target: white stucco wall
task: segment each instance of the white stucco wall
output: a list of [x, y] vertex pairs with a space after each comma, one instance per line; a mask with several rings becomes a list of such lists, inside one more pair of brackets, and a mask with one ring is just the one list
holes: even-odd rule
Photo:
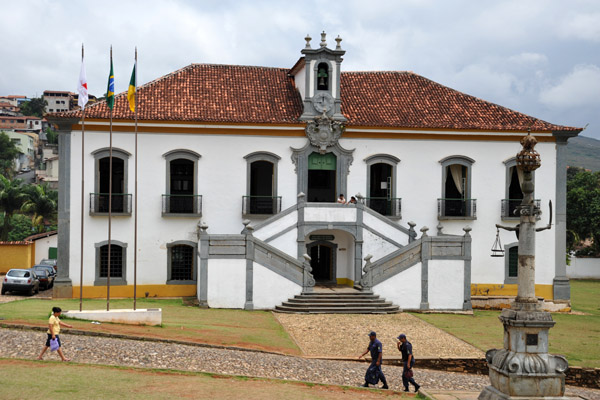
[[40, 263], [42, 259], [49, 259], [49, 248], [54, 247], [52, 248], [57, 248], [58, 244], [58, 235], [53, 235], [51, 236], [35, 240], [35, 263], [38, 264]]
[[369, 254], [373, 255], [372, 262], [376, 261], [393, 252], [399, 249], [398, 247], [379, 236], [374, 235], [373, 233], [367, 230], [363, 230], [363, 266], [364, 264], [364, 257]]
[[419, 309], [421, 301], [421, 262], [379, 284], [373, 287], [374, 293], [399, 306], [403, 309]]
[[429, 260], [428, 265], [428, 297], [430, 309], [462, 309], [464, 300], [464, 260]]
[[210, 308], [236, 308], [240, 309], [244, 308], [246, 296], [246, 260], [242, 259], [209, 259], [208, 263], [207, 296], [207, 301]]
[[295, 74], [294, 79], [294, 83], [300, 94], [303, 101], [306, 97], [306, 87], [305, 89], [306, 83], [305, 84], [306, 74], [306, 66], [304, 66]]
[[567, 277], [573, 279], [600, 279], [600, 258], [582, 258], [572, 257], [570, 265], [567, 266]]
[[291, 226], [297, 225], [298, 215], [298, 211], [294, 211], [289, 214], [282, 217], [262, 228], [256, 230], [253, 234], [256, 238], [264, 241], [270, 238], [274, 235], [282, 231]]
[[355, 222], [357, 213], [356, 207], [352, 206], [345, 207], [341, 206], [339, 207], [311, 207], [305, 208], [305, 213], [304, 217], [306, 222]]
[[387, 237], [402, 245], [408, 244], [408, 240], [409, 238], [407, 234], [373, 216], [368, 213], [363, 213], [363, 221], [365, 225], [371, 228], [382, 235]]
[[[291, 157], [291, 147], [300, 148], [308, 141], [303, 137], [193, 134], [177, 134], [164, 127], [164, 133], [139, 134], [139, 182], [138, 269], [145, 271], [138, 284], [165, 284], [167, 275], [167, 243], [179, 240], [197, 240], [196, 229], [199, 217], [177, 218], [161, 217], [161, 195], [166, 192], [166, 163], [163, 154], [175, 149], [190, 149], [201, 154], [198, 164], [198, 193], [203, 195], [203, 222], [207, 223], [211, 234], [239, 234], [242, 229], [241, 201], [246, 192], [247, 163], [243, 156], [256, 151], [268, 151], [279, 155], [277, 195], [282, 196], [282, 210], [297, 202], [297, 175]], [[473, 158], [471, 190], [471, 197], [477, 199], [477, 220], [441, 221], [445, 233], [464, 235], [462, 228], [467, 225], [472, 226], [472, 283], [504, 283], [505, 259], [488, 256], [496, 235], [495, 224], [515, 225], [518, 221], [503, 221], [500, 216], [500, 202], [505, 196], [506, 167], [503, 161], [515, 156], [521, 147], [518, 142], [469, 140], [377, 139], [341, 139], [339, 144], [346, 149], [354, 149], [347, 182], [348, 197], [359, 192], [368, 196], [366, 157], [379, 153], [388, 154], [400, 158], [395, 177], [396, 196], [402, 198], [402, 225], [409, 221], [417, 223], [417, 232], [424, 224], [430, 228], [429, 234], [434, 235], [439, 222], [437, 216], [437, 199], [442, 196], [442, 168], [439, 161], [448, 156], [461, 155]], [[108, 132], [88, 130], [86, 134], [85, 165], [86, 176], [84, 205], [85, 213], [84, 284], [93, 284], [95, 265], [95, 243], [107, 240], [107, 216], [89, 216], [89, 193], [95, 192], [94, 163], [93, 151], [108, 146]], [[81, 174], [80, 162], [81, 134], [73, 131], [71, 143], [70, 196], [70, 279], [79, 282], [79, 257]], [[542, 167], [536, 171], [536, 198], [541, 199], [543, 214], [540, 225], [547, 223], [547, 201], [555, 198], [555, 144], [542, 142], [536, 147], [542, 158]], [[551, 284], [554, 276], [554, 238], [556, 233], [554, 229], [536, 234], [536, 284]], [[113, 218], [113, 239], [127, 243], [127, 282], [133, 283], [133, 216]], [[355, 222], [356, 208], [307, 208], [306, 220], [325, 222]], [[134, 133], [114, 133], [113, 146], [131, 153], [128, 163], [128, 192], [133, 194], [134, 176]], [[396, 248], [382, 243], [372, 234], [364, 230], [363, 256], [371, 252], [376, 260]], [[275, 241], [278, 248], [295, 255], [297, 244], [295, 235], [289, 233]], [[515, 242], [514, 233], [501, 231], [502, 243]], [[365, 215], [368, 226], [378, 224]], [[267, 234], [266, 230], [259, 230], [257, 236]], [[471, 132], [464, 132], [460, 135], [469, 136]], [[383, 226], [376, 229], [390, 230]]]
[[295, 228], [282, 235], [271, 241], [268, 244], [282, 251], [290, 256], [294, 258], [298, 258], [297, 239], [297, 228]]
[[253, 267], [253, 301], [254, 309], [271, 309], [285, 301], [297, 295], [301, 294], [302, 290], [302, 286], [296, 284], [281, 276], [254, 262]]

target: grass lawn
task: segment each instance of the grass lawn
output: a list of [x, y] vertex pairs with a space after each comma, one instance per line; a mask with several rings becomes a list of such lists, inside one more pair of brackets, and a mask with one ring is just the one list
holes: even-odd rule
[[72, 399], [171, 399], [176, 398], [211, 399], [246, 399], [250, 400], [277, 399], [361, 399], [404, 398], [409, 398], [393, 392], [346, 387], [276, 380], [218, 375], [214, 374], [145, 369], [58, 363], [0, 359], [0, 376], [7, 377], [2, 384], [2, 399], [42, 398], [47, 399], [67, 398]]
[[[68, 322], [76, 329], [187, 341], [192, 342], [252, 348], [291, 354], [300, 354], [300, 350], [269, 311], [257, 311], [206, 309], [184, 305], [181, 299], [139, 299], [136, 308], [162, 308], [163, 327], [140, 326], [104, 323], [97, 325], [88, 321], [72, 320]], [[53, 306], [58, 306], [65, 310], [79, 310], [79, 299], [56, 300], [26, 299], [18, 301], [0, 304], [0, 318], [6, 322], [40, 326], [47, 326], [47, 321]], [[106, 300], [84, 300], [84, 310], [106, 309]], [[132, 308], [132, 300], [111, 300], [111, 309]]]
[[[551, 353], [565, 355], [571, 366], [600, 367], [600, 302], [600, 281], [577, 281], [571, 280], [571, 297], [572, 307], [574, 311], [585, 313], [584, 315], [554, 313], [553, 318], [556, 324], [549, 332], [549, 345]], [[492, 348], [502, 348], [503, 334], [503, 328], [498, 318], [500, 311], [493, 311], [475, 310], [473, 316], [444, 314], [413, 314], [416, 316], [462, 339], [480, 349], [485, 351]]]

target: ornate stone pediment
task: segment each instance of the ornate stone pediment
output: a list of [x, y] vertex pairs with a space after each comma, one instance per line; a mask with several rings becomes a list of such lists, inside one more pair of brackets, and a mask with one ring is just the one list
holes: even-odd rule
[[334, 146], [336, 145], [343, 132], [344, 128], [342, 123], [334, 120], [327, 116], [326, 111], [323, 111], [322, 115], [316, 117], [312, 120], [307, 122], [306, 130], [306, 134], [311, 144], [319, 148], [319, 152], [322, 154], [326, 153], [327, 147]]

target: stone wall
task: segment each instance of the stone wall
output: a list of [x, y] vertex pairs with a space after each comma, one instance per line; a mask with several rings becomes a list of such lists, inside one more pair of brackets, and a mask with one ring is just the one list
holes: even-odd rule
[[[464, 373], [483, 375], [488, 375], [488, 366], [485, 358], [418, 358], [414, 367], [419, 368]], [[600, 368], [585, 368], [573, 366], [566, 371], [565, 383], [568, 385], [591, 388], [600, 389]], [[395, 365], [402, 365], [401, 359], [393, 358], [395, 359], [384, 359], [384, 364]]]

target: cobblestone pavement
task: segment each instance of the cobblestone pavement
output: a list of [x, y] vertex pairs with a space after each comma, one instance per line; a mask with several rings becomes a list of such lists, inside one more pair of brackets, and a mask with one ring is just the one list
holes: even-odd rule
[[384, 356], [390, 355], [398, 358], [399, 354], [396, 345], [396, 337], [401, 333], [405, 333], [412, 344], [416, 360], [420, 357], [449, 357], [453, 358], [484, 357], [484, 352], [448, 333], [412, 315], [404, 313], [380, 315], [358, 314], [292, 314], [274, 313], [275, 316], [293, 338], [301, 349], [304, 355], [311, 356], [346, 357], [358, 356], [367, 348], [369, 340], [367, 335], [371, 331], [376, 331], [378, 339], [383, 343]]
[[[80, 363], [118, 365], [125, 366], [211, 372], [226, 374], [253, 376], [355, 386], [362, 384], [367, 364], [348, 361], [321, 360], [244, 351], [214, 349], [183, 345], [121, 339], [103, 338], [63, 334], [61, 338], [65, 355]], [[0, 357], [35, 359], [45, 341], [45, 333], [25, 330], [0, 329]], [[487, 376], [482, 376], [416, 369], [415, 378], [423, 388], [478, 391], [488, 384]], [[384, 365], [383, 370], [392, 389], [401, 390], [401, 368]], [[581, 395], [588, 399], [600, 399], [600, 390], [593, 390], [568, 387], [568, 395]], [[45, 359], [60, 360], [56, 354], [47, 354]]]

